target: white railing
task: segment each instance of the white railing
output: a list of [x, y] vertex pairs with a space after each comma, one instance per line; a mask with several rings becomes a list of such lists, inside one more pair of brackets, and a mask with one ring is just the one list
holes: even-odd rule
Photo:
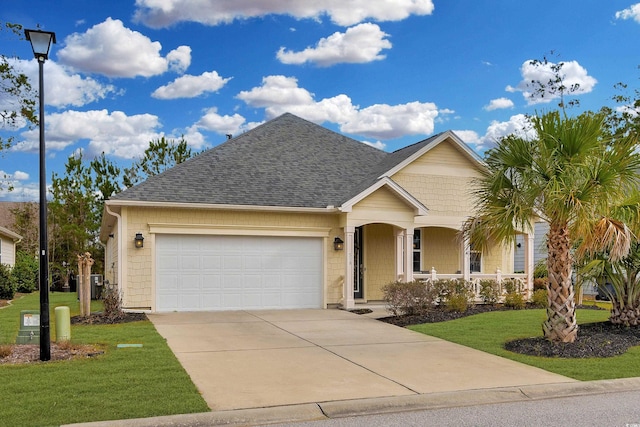
[[[527, 274], [513, 273], [505, 274], [498, 268], [494, 274], [484, 273], [470, 273], [470, 279], [471, 285], [478, 302], [482, 301], [480, 293], [482, 280], [494, 280], [499, 286], [499, 294], [503, 295], [505, 292], [502, 286], [503, 281], [508, 280], [512, 280], [518, 283], [518, 288], [523, 294], [524, 298], [528, 300], [533, 295], [533, 283], [527, 283]], [[429, 281], [444, 280], [451, 280], [464, 279], [464, 275], [460, 273], [454, 274], [439, 274], [433, 267], [430, 272], [422, 272], [420, 273], [414, 272], [413, 276], [415, 280]]]

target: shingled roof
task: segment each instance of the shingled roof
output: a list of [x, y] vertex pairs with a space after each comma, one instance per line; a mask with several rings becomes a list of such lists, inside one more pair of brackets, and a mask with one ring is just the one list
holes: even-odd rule
[[433, 140], [436, 136], [392, 153], [387, 153], [287, 113], [206, 151], [172, 168], [114, 196], [115, 201], [165, 202], [288, 207], [324, 208], [328, 206], [337, 206], [375, 183], [379, 177]]

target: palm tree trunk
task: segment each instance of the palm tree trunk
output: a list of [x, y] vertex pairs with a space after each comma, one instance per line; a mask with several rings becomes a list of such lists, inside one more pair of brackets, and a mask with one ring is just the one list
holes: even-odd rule
[[548, 254], [547, 263], [549, 280], [547, 285], [548, 297], [547, 319], [543, 324], [544, 337], [554, 342], [574, 342], [577, 336], [577, 327], [574, 296], [574, 289], [571, 277], [572, 266], [571, 251], [571, 244], [566, 223], [551, 222], [548, 237]]
[[613, 301], [610, 318], [611, 323], [628, 327], [634, 326], [635, 327], [640, 325], [640, 305], [636, 303], [632, 305], [626, 305], [621, 303], [617, 301]]

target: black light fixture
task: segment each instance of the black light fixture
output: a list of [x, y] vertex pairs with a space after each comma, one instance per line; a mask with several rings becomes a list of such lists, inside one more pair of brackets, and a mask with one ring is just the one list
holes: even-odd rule
[[40, 298], [40, 361], [47, 361], [51, 359], [49, 302], [48, 254], [46, 182], [46, 166], [44, 101], [43, 65], [48, 56], [51, 43], [56, 43], [55, 33], [46, 31], [25, 29], [26, 39], [30, 41], [34, 55], [39, 65], [39, 194], [39, 276]]
[[335, 237], [334, 242], [334, 250], [339, 251], [343, 250], [344, 248], [344, 241], [338, 237]]
[[143, 233], [137, 232], [134, 239], [134, 246], [137, 248], [143, 248], [144, 244], [144, 238], [142, 234]]

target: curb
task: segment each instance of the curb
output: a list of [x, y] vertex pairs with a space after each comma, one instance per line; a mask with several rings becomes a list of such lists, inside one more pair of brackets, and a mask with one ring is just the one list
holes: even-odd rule
[[461, 407], [500, 403], [541, 400], [562, 397], [580, 396], [640, 390], [640, 377], [609, 380], [516, 386], [512, 387], [423, 394], [404, 396], [322, 402], [283, 406], [164, 416], [158, 417], [70, 424], [61, 427], [113, 427], [117, 426], [140, 427], [197, 427], [226, 425], [227, 426], [249, 426], [253, 425], [297, 422], [412, 411]]

